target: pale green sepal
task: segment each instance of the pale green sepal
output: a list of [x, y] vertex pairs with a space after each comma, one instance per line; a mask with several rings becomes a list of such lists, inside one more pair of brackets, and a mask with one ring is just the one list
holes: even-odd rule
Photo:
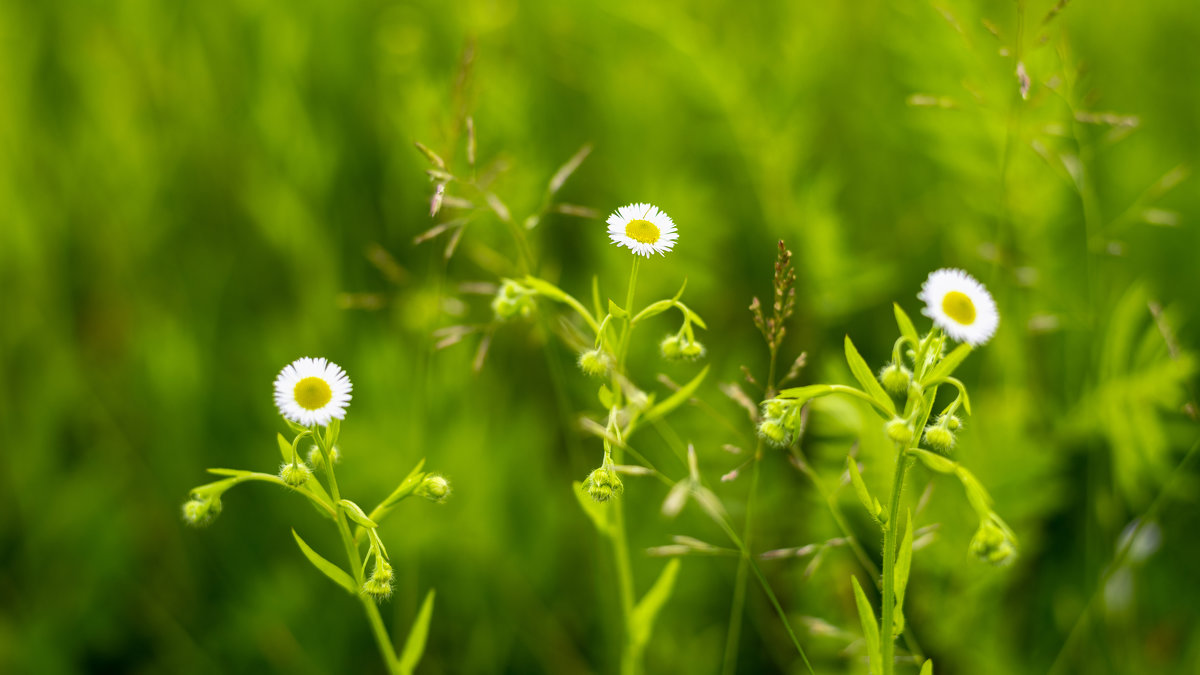
[[359, 589], [351, 576], [339, 567], [322, 557], [306, 544], [293, 527], [292, 531], [294, 538], [307, 559], [320, 571], [333, 581], [341, 586], [352, 594], [358, 594]]

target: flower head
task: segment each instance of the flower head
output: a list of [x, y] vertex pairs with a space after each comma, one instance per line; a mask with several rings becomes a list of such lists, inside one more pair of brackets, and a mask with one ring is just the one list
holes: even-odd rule
[[929, 317], [953, 339], [975, 346], [984, 345], [994, 334], [999, 324], [999, 316], [994, 300], [984, 286], [960, 269], [941, 269], [932, 272], [924, 283], [918, 297], [927, 305], [921, 312]]
[[662, 254], [672, 249], [678, 237], [676, 228], [671, 218], [656, 207], [647, 203], [634, 203], [620, 208], [607, 219], [609, 238], [615, 245], [627, 247], [636, 254], [649, 257], [651, 253]]
[[352, 385], [346, 373], [338, 366], [321, 358], [306, 358], [297, 360], [283, 369], [275, 380], [275, 402], [282, 415], [293, 422], [306, 426], [320, 425], [328, 426], [332, 419], [343, 419], [351, 396]]

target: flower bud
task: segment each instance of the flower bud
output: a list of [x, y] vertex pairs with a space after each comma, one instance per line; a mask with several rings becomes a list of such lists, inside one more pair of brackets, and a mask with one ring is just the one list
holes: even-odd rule
[[760, 435], [766, 440], [774, 445], [779, 446], [787, 445], [787, 433], [784, 427], [777, 418], [766, 418], [759, 426], [758, 430]]
[[362, 587], [363, 593], [376, 600], [382, 600], [390, 597], [393, 589], [393, 569], [385, 560], [377, 557], [376, 562], [371, 575]]
[[770, 399], [763, 404], [763, 418], [773, 418], [777, 419], [783, 417], [786, 411], [786, 405], [781, 399]]
[[888, 437], [897, 444], [906, 445], [912, 441], [913, 435], [913, 430], [907, 421], [896, 416], [885, 425], [885, 430]]
[[222, 504], [219, 496], [207, 497], [194, 496], [183, 505], [183, 519], [190, 525], [197, 527], [202, 527], [211, 523], [221, 513]]
[[[323, 454], [316, 444], [312, 444], [307, 455], [308, 464], [314, 469], [323, 465], [324, 459]], [[334, 445], [330, 452], [333, 463], [337, 465], [341, 460], [340, 446]]]
[[669, 335], [660, 342], [660, 350], [663, 357], [668, 360], [679, 360], [682, 356], [682, 339], [677, 335]]
[[507, 321], [516, 317], [527, 318], [532, 314], [535, 308], [534, 295], [533, 291], [527, 288], [518, 282], [510, 279], [505, 279], [492, 302], [492, 307], [496, 317], [502, 321]]
[[887, 391], [893, 395], [897, 396], [904, 395], [908, 390], [911, 383], [912, 375], [908, 368], [894, 364], [890, 364], [883, 369], [880, 376], [880, 380]]
[[435, 503], [444, 503], [452, 491], [446, 478], [438, 474], [429, 474], [424, 477], [416, 489], [415, 494]]
[[960, 429], [962, 425], [961, 421], [957, 416], [951, 415], [944, 415], [941, 419], [941, 424], [948, 428], [951, 431], [956, 431]]
[[989, 518], [981, 524], [969, 545], [969, 552], [981, 561], [997, 566], [1009, 565], [1016, 558], [1016, 549], [1007, 533]]
[[617, 473], [610, 466], [606, 465], [593, 471], [586, 479], [584, 487], [590, 496], [597, 502], [605, 502], [623, 493], [623, 485]]
[[925, 428], [924, 439], [925, 443], [932, 449], [942, 453], [947, 453], [953, 448], [955, 441], [955, 436], [950, 430], [943, 426], [939, 425]]
[[286, 484], [292, 487], [298, 487], [305, 484], [311, 478], [312, 473], [308, 466], [302, 462], [298, 462], [294, 464], [290, 462], [286, 462], [281, 466], [280, 477]]
[[606, 353], [599, 349], [594, 349], [583, 352], [578, 359], [578, 364], [585, 374], [592, 376], [602, 376], [607, 373], [610, 365], [610, 358]]

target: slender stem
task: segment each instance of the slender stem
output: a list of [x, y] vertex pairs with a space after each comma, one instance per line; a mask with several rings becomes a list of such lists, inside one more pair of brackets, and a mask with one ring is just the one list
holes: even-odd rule
[[[339, 504], [340, 494], [333, 465], [332, 453], [322, 434], [314, 433], [323, 456], [331, 497], [334, 503], [335, 522], [346, 551], [351, 570], [359, 587], [363, 585], [363, 562], [350, 530], [344, 507]], [[361, 594], [360, 599], [376, 640], [380, 653], [388, 668], [388, 672], [394, 675], [401, 675], [398, 662], [393, 645], [373, 599]]]
[[885, 530], [883, 559], [882, 622], [880, 638], [882, 642], [882, 671], [884, 675], [891, 675], [894, 668], [894, 645], [893, 630], [895, 605], [894, 572], [898, 527], [900, 498], [908, 463], [907, 455], [902, 448], [898, 454], [894, 475], [887, 526]]
[[[748, 553], [740, 559], [736, 573], [722, 671], [726, 675], [733, 675], [736, 671], [738, 646], [743, 619], [748, 561]], [[763, 446], [763, 439], [759, 437], [754, 451], [751, 481], [746, 504], [746, 515], [743, 527], [742, 541], [749, 552], [752, 529], [754, 500], [759, 480]], [[770, 398], [774, 396], [778, 349], [772, 342], [770, 346], [769, 365], [765, 397]]]
[[[635, 604], [635, 592], [624, 516], [623, 499], [612, 500], [613, 526], [611, 533], [614, 559], [617, 572], [623, 620], [623, 629], [620, 672], [624, 675], [637, 675], [641, 670], [639, 648], [632, 640], [632, 623]], [[625, 362], [632, 325], [631, 321], [639, 263], [639, 259], [635, 255], [632, 267], [625, 307], [625, 315], [618, 348], [616, 366], [613, 371], [613, 382], [612, 391], [614, 399], [613, 414], [621, 407], [624, 395], [620, 380], [624, 376]], [[621, 464], [624, 458], [624, 446], [615, 443], [612, 450], [614, 463]]]

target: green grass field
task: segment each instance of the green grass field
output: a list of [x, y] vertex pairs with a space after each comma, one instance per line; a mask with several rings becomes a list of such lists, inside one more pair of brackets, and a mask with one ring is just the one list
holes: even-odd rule
[[[735, 383], [755, 408], [771, 361], [748, 306], [756, 295], [769, 307], [779, 240], [794, 252], [795, 309], [778, 355], [777, 377], [805, 352], [795, 383], [858, 385], [843, 353], [847, 334], [873, 372], [888, 364], [897, 335], [893, 302], [928, 331], [917, 291], [935, 268], [963, 268], [987, 287], [1000, 310], [999, 331], [957, 370], [972, 405], [950, 456], [986, 486], [1020, 550], [1008, 566], [987, 565], [969, 551], [980, 523], [960, 482], [914, 463], [898, 506], [917, 529], [894, 674], [917, 675], [914, 642], [939, 675], [1195, 674], [1200, 669], [1197, 354], [1200, 349], [1200, 86], [1200, 6], [1193, 0], [826, 2], [432, 2], [12, 0], [0, 4], [0, 658], [2, 673], [388, 673], [360, 601], [321, 575], [298, 550], [291, 529], [331, 562], [347, 564], [337, 531], [301, 498], [276, 485], [242, 485], [224, 495], [222, 515], [205, 529], [187, 528], [180, 508], [211, 466], [277, 473], [276, 434], [293, 437], [271, 399], [274, 377], [297, 357], [327, 357], [349, 373], [354, 393], [341, 430], [337, 483], [366, 509], [388, 496], [421, 458], [453, 486], [445, 505], [406, 499], [377, 530], [394, 568], [393, 595], [378, 606], [391, 641], [401, 647], [429, 589], [437, 594], [418, 673], [810, 673], [884, 673], [865, 637], [851, 576], [879, 615], [884, 538], [844, 473], [849, 452], [862, 464], [863, 485], [887, 507], [897, 455], [870, 403], [840, 396], [808, 405], [803, 434], [784, 450], [759, 443], [747, 411], [730, 393]], [[630, 202], [651, 202], [672, 216], [680, 237], [673, 251], [640, 263], [635, 305], [680, 296], [708, 328], [693, 327], [707, 354], [698, 362], [663, 360], [659, 341], [680, 329], [680, 311], [644, 319], [611, 381], [589, 379], [575, 363], [595, 333], [567, 304], [539, 298], [528, 318], [498, 321], [491, 297], [500, 281], [533, 274], [578, 298], [593, 320], [625, 304], [631, 252], [610, 244], [604, 218]], [[707, 368], [692, 396], [614, 451], [617, 465], [654, 466], [654, 476], [623, 474], [624, 493], [586, 513], [573, 487], [601, 465], [609, 410], [661, 402]], [[623, 582], [644, 596], [674, 558], [681, 562], [639, 654], [630, 661]], [[627, 570], [589, 516], [621, 513]], [[698, 487], [675, 518], [662, 514], [676, 481]], [[586, 144], [591, 150], [551, 196], [551, 178]], [[712, 496], [732, 529], [727, 530], [695, 494]], [[431, 197], [442, 182], [449, 198], [431, 218]], [[750, 566], [729, 533], [745, 538]]]

